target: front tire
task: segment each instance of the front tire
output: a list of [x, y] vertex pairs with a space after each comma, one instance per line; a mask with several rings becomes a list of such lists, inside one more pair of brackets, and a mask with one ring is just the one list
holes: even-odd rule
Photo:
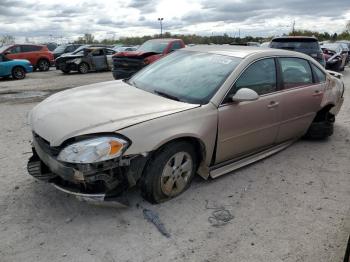
[[82, 74], [84, 74], [88, 73], [89, 69], [89, 65], [87, 63], [83, 62], [84, 63], [80, 63], [78, 66], [78, 72]]
[[50, 67], [50, 64], [48, 60], [44, 59], [41, 59], [38, 61], [37, 68], [39, 68], [40, 71], [48, 71]]
[[158, 150], [147, 165], [143, 176], [140, 182], [141, 190], [143, 197], [148, 201], [152, 203], [160, 203], [166, 201], [179, 195], [188, 189], [196, 171], [197, 167], [197, 158], [195, 150], [191, 144], [184, 142], [179, 142], [175, 143], [171, 143]]
[[24, 69], [24, 68], [17, 66], [18, 67], [14, 67], [12, 70], [12, 75], [13, 79], [18, 80], [24, 79], [26, 75], [26, 73]]

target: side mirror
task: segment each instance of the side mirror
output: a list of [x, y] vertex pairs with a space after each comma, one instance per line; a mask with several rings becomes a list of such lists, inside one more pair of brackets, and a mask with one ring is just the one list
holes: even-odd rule
[[259, 95], [253, 90], [248, 88], [240, 88], [236, 93], [236, 94], [231, 97], [232, 101], [235, 102], [253, 101], [259, 99]]
[[12, 54], [8, 51], [4, 52], [4, 55], [7, 55]]

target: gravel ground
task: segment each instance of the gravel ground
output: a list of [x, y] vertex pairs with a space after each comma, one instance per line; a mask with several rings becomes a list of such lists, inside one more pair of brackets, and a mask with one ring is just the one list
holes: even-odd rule
[[93, 72], [83, 75], [82, 75], [77, 72], [73, 72], [68, 74], [64, 74], [59, 70], [52, 68], [47, 72], [42, 72], [38, 71], [28, 74], [25, 79], [20, 81], [12, 80], [0, 79], [0, 94], [17, 92], [24, 91], [57, 91], [78, 86], [100, 82], [105, 81], [114, 80], [111, 71], [103, 72]]
[[[0, 262], [95, 261], [197, 261], [202, 262], [217, 261], [290, 262], [303, 261], [332, 262], [342, 261], [350, 228], [350, 99], [350, 91], [348, 90], [345, 103], [336, 122], [335, 133], [329, 140], [321, 142], [300, 141], [278, 154], [215, 180], [204, 181], [198, 178], [189, 190], [176, 199], [160, 205], [151, 205], [141, 199], [137, 190], [129, 192], [130, 207], [100, 206], [79, 201], [58, 191], [46, 184], [35, 180], [26, 173], [26, 163], [30, 153], [30, 131], [26, 121], [27, 112], [36, 104], [28, 100], [7, 98], [0, 102], [0, 203]], [[14, 91], [59, 89], [112, 79], [111, 72], [63, 76], [60, 72], [52, 71], [43, 73], [33, 73], [22, 81], [0, 81], [0, 92], [10, 93]], [[170, 235], [169, 239], [162, 235], [155, 226], [143, 217], [144, 208], [156, 212]], [[350, 88], [350, 71], [348, 67], [345, 76], [346, 85]]]

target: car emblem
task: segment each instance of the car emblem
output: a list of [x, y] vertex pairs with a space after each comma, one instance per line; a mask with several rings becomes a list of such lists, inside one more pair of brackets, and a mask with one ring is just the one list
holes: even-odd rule
[[127, 67], [129, 65], [127, 63], [123, 63], [122, 66]]

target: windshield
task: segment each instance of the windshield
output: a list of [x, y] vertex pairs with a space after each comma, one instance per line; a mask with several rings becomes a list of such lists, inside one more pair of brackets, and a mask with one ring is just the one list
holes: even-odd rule
[[315, 40], [307, 40], [309, 41], [299, 39], [294, 40], [288, 39], [276, 39], [278, 40], [273, 40], [270, 45], [270, 47], [274, 48], [283, 49], [293, 50], [297, 51], [299, 50], [316, 51], [320, 51], [320, 48], [318, 42]]
[[65, 51], [66, 46], [64, 45], [60, 45], [62, 46], [59, 46], [52, 52], [57, 53], [61, 53]]
[[4, 52], [6, 50], [11, 46], [9, 45], [3, 45], [5, 46], [1, 46], [0, 49], [0, 53]]
[[138, 48], [138, 51], [146, 52], [163, 53], [164, 49], [167, 47], [168, 43], [169, 42], [153, 41], [147, 41]]
[[240, 63], [242, 59], [235, 57], [206, 53], [186, 51], [177, 51], [148, 66], [130, 79], [129, 83], [140, 89], [176, 100], [196, 104], [207, 104], [209, 101], [229, 75], [236, 67]]

